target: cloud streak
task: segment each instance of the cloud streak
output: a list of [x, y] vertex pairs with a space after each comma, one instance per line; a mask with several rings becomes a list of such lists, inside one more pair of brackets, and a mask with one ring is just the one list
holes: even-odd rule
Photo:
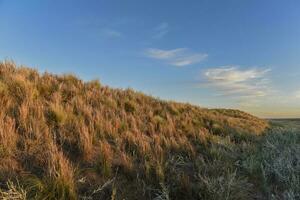
[[119, 38], [123, 36], [122, 33], [116, 30], [109, 28], [102, 28], [101, 30], [101, 34], [104, 36], [111, 38]]
[[165, 22], [162, 23], [158, 25], [158, 26], [154, 28], [154, 33], [153, 38], [156, 39], [160, 39], [164, 37], [169, 31], [169, 24]]
[[159, 60], [162, 60], [173, 66], [181, 67], [198, 63], [204, 60], [208, 57], [208, 55], [203, 53], [194, 53], [190, 52], [187, 48], [179, 48], [167, 50], [152, 48], [148, 48], [150, 49], [146, 49], [145, 53], [148, 57]]
[[215, 88], [221, 96], [228, 96], [242, 98], [254, 98], [263, 97], [267, 96], [271, 89], [270, 90], [269, 84], [269, 80], [266, 76], [270, 69], [266, 69], [262, 70], [254, 68], [250, 69], [245, 69], [243, 70], [238, 67], [234, 66], [224, 66], [222, 67], [212, 68], [205, 71], [203, 74], [205, 81], [205, 85], [208, 87]]

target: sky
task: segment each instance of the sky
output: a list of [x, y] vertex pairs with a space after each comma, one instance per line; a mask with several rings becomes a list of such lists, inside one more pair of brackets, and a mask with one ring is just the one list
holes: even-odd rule
[[63, 0], [0, 0], [0, 60], [12, 60], [17, 64], [36, 68], [42, 72], [46, 71], [56, 73], [72, 73], [85, 80], [98, 79], [104, 84], [116, 88], [131, 88], [161, 99], [183, 102], [210, 108], [229, 108], [240, 109], [265, 118], [285, 118], [300, 117], [300, 0], [190, 0], [186, 1], [178, 0]]

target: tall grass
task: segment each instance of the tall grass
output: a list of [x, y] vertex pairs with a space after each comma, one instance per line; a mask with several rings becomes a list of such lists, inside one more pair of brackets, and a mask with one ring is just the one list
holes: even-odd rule
[[258, 184], [265, 195], [265, 198], [272, 199], [278, 199], [293, 200], [300, 199], [300, 130], [291, 128], [274, 128], [262, 138], [257, 148], [245, 161], [244, 165], [250, 175], [256, 179]]
[[[97, 81], [84, 82], [73, 75], [55, 75], [48, 73], [39, 74], [36, 70], [24, 67], [18, 67], [12, 62], [1, 62], [0, 70], [0, 184], [5, 185], [10, 180], [19, 180], [20, 186], [26, 190], [28, 199], [77, 199], [81, 197], [96, 199], [204, 199], [215, 199], [225, 195], [229, 199], [249, 198], [252, 191], [249, 180], [242, 175], [236, 163], [242, 159], [241, 152], [248, 150], [254, 142], [269, 126], [266, 121], [237, 110], [215, 109], [211, 110], [187, 104], [163, 101], [132, 90], [113, 89], [102, 85]], [[113, 179], [113, 183], [96, 193], [97, 189]]]

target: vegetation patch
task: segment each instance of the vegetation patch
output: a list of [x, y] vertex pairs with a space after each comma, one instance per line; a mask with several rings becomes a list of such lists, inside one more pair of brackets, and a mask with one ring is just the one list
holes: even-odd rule
[[0, 199], [57, 199], [61, 200], [84, 199], [195, 199], [226, 199], [230, 200], [245, 199], [299, 199], [299, 129], [288, 130], [286, 125], [279, 126], [237, 110], [225, 109], [206, 109], [191, 105], [160, 100], [132, 90], [113, 89], [102, 85], [97, 81], [85, 82], [72, 75], [64, 75], [60, 76], [47, 73], [41, 74], [35, 70], [17, 66], [10, 62], [2, 62], [0, 66], [0, 139]]

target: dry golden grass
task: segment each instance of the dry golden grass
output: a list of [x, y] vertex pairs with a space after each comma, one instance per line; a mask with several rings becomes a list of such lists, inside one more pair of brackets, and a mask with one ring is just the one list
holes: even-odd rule
[[[221, 138], [230, 137], [232, 143], [244, 141], [242, 134], [255, 135], [261, 134], [268, 126], [267, 122], [240, 111], [232, 110], [212, 110], [186, 104], [162, 101], [132, 90], [111, 89], [107, 86], [103, 86], [97, 81], [84, 82], [71, 75], [55, 75], [47, 73], [40, 74], [35, 70], [23, 67], [17, 67], [11, 62], [2, 62], [0, 66], [0, 147], [0, 182], [4, 183], [13, 178], [18, 177], [20, 184], [28, 185], [28, 196], [35, 198], [58, 199], [76, 199], [80, 197], [100, 198], [113, 197], [119, 199], [137, 199], [141, 198], [148, 199], [155, 198], [156, 194], [164, 195], [175, 199], [194, 198], [199, 197], [194, 187], [198, 181], [194, 176], [197, 170], [196, 164], [200, 158], [210, 154], [208, 150], [213, 142], [213, 136]], [[94, 193], [98, 186], [113, 178], [115, 180], [113, 186]], [[235, 176], [231, 174], [226, 174], [229, 178]], [[168, 186], [170, 191], [166, 194]]]

